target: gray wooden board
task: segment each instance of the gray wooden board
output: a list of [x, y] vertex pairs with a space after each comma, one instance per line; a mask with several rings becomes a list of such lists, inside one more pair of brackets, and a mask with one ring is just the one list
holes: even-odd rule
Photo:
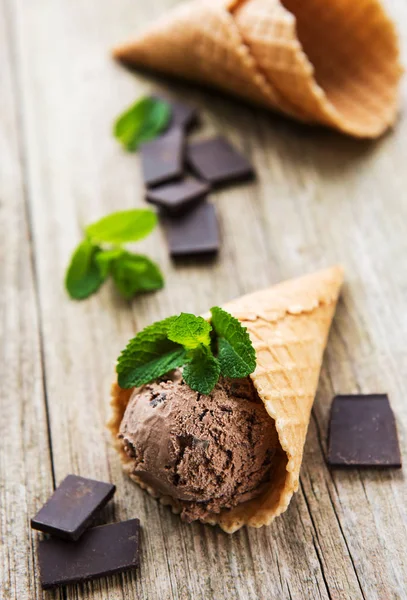
[[[285, 599], [386, 600], [407, 598], [407, 487], [403, 471], [330, 471], [324, 462], [330, 401], [335, 393], [388, 392], [394, 409], [404, 458], [407, 444], [406, 276], [407, 230], [407, 121], [402, 117], [395, 130], [376, 143], [358, 142], [329, 131], [310, 129], [200, 89], [127, 72], [110, 59], [108, 50], [175, 2], [160, 0], [152, 2], [81, 0], [0, 0], [0, 242], [1, 328], [0, 565], [1, 600], [70, 599]], [[125, 478], [104, 426], [109, 414], [109, 389], [116, 357], [132, 333], [155, 319], [184, 310], [198, 313], [248, 291], [337, 262], [345, 264], [346, 282], [331, 334], [305, 450], [300, 489], [286, 513], [269, 528], [243, 530], [231, 536], [209, 526], [184, 524]], [[159, 262], [167, 277], [165, 290], [127, 303], [119, 299], [109, 284], [90, 300], [77, 304], [66, 297], [61, 280], [71, 251], [80, 238], [81, 226], [113, 210], [145, 205], [138, 155], [125, 155], [110, 134], [113, 118], [138, 96], [151, 90], [168, 90], [202, 108], [202, 134], [222, 133], [254, 161], [259, 181], [213, 194], [220, 221], [222, 248], [218, 261], [210, 264], [170, 263], [162, 229], [137, 246]], [[71, 472], [116, 483], [116, 499], [102, 512], [101, 523], [138, 516], [143, 524], [141, 567], [136, 572], [44, 594], [40, 590], [35, 548], [39, 534], [29, 531], [29, 520], [56, 484]], [[403, 37], [407, 40], [407, 8], [403, 0], [388, 0]]]
[[0, 599], [25, 598], [36, 599], [42, 597], [37, 573], [37, 561], [34, 549], [36, 537], [29, 528], [29, 518], [52, 491], [53, 483], [50, 446], [49, 446], [40, 334], [37, 288], [34, 278], [35, 271], [32, 259], [32, 245], [28, 221], [28, 194], [24, 182], [24, 153], [21, 143], [21, 131], [19, 127], [18, 94], [18, 83], [15, 77], [12, 35], [4, 5], [0, 3], [0, 237], [0, 332], [1, 342], [0, 375]]

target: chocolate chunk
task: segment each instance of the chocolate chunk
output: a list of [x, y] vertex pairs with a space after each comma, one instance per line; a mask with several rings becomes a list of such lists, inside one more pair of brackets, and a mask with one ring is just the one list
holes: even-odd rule
[[150, 405], [154, 408], [158, 406], [160, 404], [164, 402], [165, 402], [167, 395], [165, 392], [161, 392], [163, 393], [154, 394], [151, 400], [150, 401]]
[[189, 208], [207, 195], [210, 190], [210, 185], [193, 177], [189, 176], [178, 182], [171, 183], [160, 186], [148, 191], [146, 197], [148, 201], [163, 208], [169, 213], [174, 214], [182, 212]]
[[387, 395], [383, 394], [365, 395], [336, 396], [333, 401], [331, 411], [329, 450], [328, 455], [328, 463], [333, 466], [362, 467], [401, 467], [401, 458], [394, 415], [391, 409]]
[[181, 178], [183, 171], [184, 137], [184, 133], [182, 129], [177, 127], [171, 129], [166, 133], [156, 139], [141, 145], [141, 157], [144, 181], [146, 186], [154, 186], [172, 180]]
[[205, 180], [216, 186], [233, 181], [245, 180], [254, 176], [254, 172], [253, 168], [246, 158], [231, 146], [227, 140], [221, 137], [217, 137], [194, 143], [188, 145], [186, 153], [187, 160], [192, 169], [201, 177]]
[[201, 254], [213, 254], [217, 252], [219, 247], [219, 237], [217, 220], [214, 205], [204, 202], [179, 217], [173, 218], [168, 217], [163, 219], [165, 229], [171, 255], [177, 257]]
[[197, 123], [198, 119], [198, 111], [196, 108], [189, 105], [169, 98], [164, 95], [155, 94], [151, 97], [166, 101], [171, 107], [171, 118], [167, 129], [174, 127], [180, 127], [187, 130]]
[[116, 489], [114, 485], [69, 474], [62, 482], [51, 497], [31, 521], [32, 528], [64, 538], [75, 541], [80, 537], [93, 520], [95, 513], [103, 507], [112, 497]]
[[139, 563], [139, 534], [140, 524], [138, 518], [127, 521], [93, 528], [88, 530], [77, 542], [68, 541], [51, 538], [40, 542], [38, 550], [42, 588], [46, 589], [69, 584], [83, 582], [99, 577], [125, 571], [137, 567]]

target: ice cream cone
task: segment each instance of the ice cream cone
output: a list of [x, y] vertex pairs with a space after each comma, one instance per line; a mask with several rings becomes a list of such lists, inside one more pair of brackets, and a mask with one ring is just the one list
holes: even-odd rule
[[195, 0], [180, 5], [157, 21], [134, 41], [116, 48], [113, 55], [124, 62], [215, 86], [269, 108], [275, 109], [303, 121], [327, 125], [358, 137], [378, 137], [395, 121], [398, 107], [398, 85], [401, 73], [397, 35], [393, 25], [378, 0], [334, 0], [328, 3], [323, 0], [208, 0]]
[[[225, 532], [232, 533], [244, 525], [259, 527], [270, 524], [274, 518], [286, 510], [293, 494], [297, 490], [304, 445], [313, 402], [317, 388], [324, 350], [343, 278], [342, 269], [338, 266], [300, 278], [288, 281], [264, 290], [240, 298], [223, 306], [226, 310], [239, 319], [248, 330], [256, 351], [257, 368], [250, 377], [276, 428], [282, 451], [267, 489], [258, 497], [205, 519], [207, 523], [218, 524]], [[113, 416], [109, 424], [125, 467], [130, 475], [132, 461], [124, 451], [122, 442], [116, 438], [128, 402], [133, 390], [123, 390], [115, 383], [112, 389]], [[179, 512], [180, 507], [176, 500], [168, 497], [160, 497], [163, 503], [170, 504], [175, 512]], [[153, 495], [159, 497], [154, 490], [145, 485], [137, 477], [133, 477], [139, 484]]]

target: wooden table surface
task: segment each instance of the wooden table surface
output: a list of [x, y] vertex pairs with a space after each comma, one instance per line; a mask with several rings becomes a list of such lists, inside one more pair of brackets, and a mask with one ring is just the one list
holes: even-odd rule
[[[168, 0], [0, 0], [0, 284], [1, 348], [0, 377], [0, 600], [77, 599], [215, 600], [293, 599], [387, 600], [407, 598], [407, 486], [404, 471], [330, 471], [325, 464], [328, 414], [335, 393], [388, 392], [396, 415], [404, 458], [407, 450], [407, 192], [407, 120], [404, 114], [394, 131], [375, 143], [355, 141], [330, 131], [312, 129], [198, 89], [127, 72], [110, 59], [109, 49], [176, 2]], [[185, 310], [197, 313], [248, 291], [337, 262], [346, 266], [346, 283], [331, 333], [305, 449], [300, 488], [286, 513], [267, 528], [244, 530], [230, 536], [211, 526], [184, 524], [125, 478], [104, 426], [109, 414], [109, 389], [116, 357], [134, 331], [159, 318]], [[169, 258], [161, 229], [139, 246], [162, 265], [166, 278], [165, 290], [127, 303], [119, 299], [109, 284], [87, 302], [70, 302], [63, 289], [63, 276], [70, 254], [81, 235], [81, 226], [114, 210], [145, 206], [138, 156], [125, 154], [111, 136], [112, 119], [140, 94], [164, 88], [196, 104], [202, 109], [203, 125], [198, 134], [223, 133], [255, 162], [259, 180], [213, 194], [220, 222], [223, 249], [214, 264], [187, 262], [175, 266]], [[116, 498], [101, 515], [101, 523], [138, 516], [143, 524], [141, 565], [139, 571], [45, 594], [40, 589], [36, 551], [39, 534], [29, 529], [29, 520], [68, 472], [114, 482], [117, 486]], [[407, 39], [407, 5], [405, 0], [387, 0], [401, 32]]]

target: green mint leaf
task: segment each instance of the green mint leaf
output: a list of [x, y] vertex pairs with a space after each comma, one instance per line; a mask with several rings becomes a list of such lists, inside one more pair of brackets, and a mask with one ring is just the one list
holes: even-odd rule
[[[233, 378], [242, 378], [253, 372], [256, 366], [256, 355], [247, 331], [236, 318], [218, 307], [211, 308], [213, 331], [210, 324], [202, 318], [186, 313], [163, 320], [146, 328], [130, 341], [118, 360], [117, 369], [119, 384], [126, 388], [142, 385], [160, 377], [176, 367], [183, 366], [183, 378], [192, 389], [202, 394], [210, 394], [218, 381], [220, 374]], [[216, 349], [218, 356], [214, 356], [211, 345]], [[120, 261], [121, 257], [113, 262], [113, 267], [115, 263]]]
[[147, 257], [142, 255], [133, 254], [123, 251], [111, 264], [111, 273], [116, 286], [121, 294], [126, 299], [130, 299], [138, 293], [154, 291], [160, 289], [164, 286], [164, 281], [163, 276], [157, 264], [152, 261]]
[[134, 387], [138, 387], [142, 385], [153, 381], [174, 369], [183, 365], [186, 360], [186, 352], [181, 346], [147, 362], [118, 374], [118, 383], [123, 389]]
[[161, 99], [148, 97], [143, 97], [137, 101], [120, 115], [115, 121], [113, 131], [114, 135], [127, 151], [135, 151], [140, 144], [151, 140], [155, 138], [165, 129], [169, 122], [171, 115], [171, 110], [170, 105]]
[[110, 273], [111, 269], [111, 265], [113, 261], [121, 256], [125, 251], [120, 248], [116, 248], [110, 250], [100, 251], [96, 256], [96, 262], [98, 266], [100, 273], [103, 278], [107, 278]]
[[222, 375], [231, 378], [242, 378], [247, 376], [255, 370], [251, 367], [225, 338], [219, 338], [218, 345], [218, 359], [220, 363]]
[[210, 324], [204, 319], [188, 313], [181, 313], [179, 317], [176, 318], [169, 329], [168, 335], [169, 339], [182, 345], [188, 350], [192, 350], [201, 346], [210, 346], [210, 333], [212, 329]]
[[86, 227], [85, 231], [88, 237], [96, 243], [103, 243], [120, 244], [137, 241], [145, 237], [152, 232], [157, 223], [157, 216], [153, 211], [146, 209], [132, 209], [113, 213]]
[[139, 377], [139, 373], [138, 369], [161, 358], [163, 356], [178, 350], [184, 350], [177, 344], [168, 339], [168, 329], [177, 317], [169, 317], [169, 318], [159, 321], [145, 328], [129, 341], [126, 347], [119, 357], [116, 369], [119, 376], [119, 384], [123, 387], [133, 387], [132, 380], [132, 371], [137, 370], [137, 377]]
[[233, 378], [240, 378], [245, 377], [252, 373], [256, 367], [256, 354], [247, 331], [237, 319], [219, 307], [213, 307], [211, 310], [212, 318], [211, 322], [218, 337], [218, 358], [220, 365], [222, 375]]
[[97, 291], [106, 278], [101, 272], [98, 267], [97, 261], [97, 257], [100, 252], [100, 248], [94, 245], [88, 240], [84, 240], [75, 250], [72, 256], [71, 261], [66, 273], [65, 282], [65, 286], [70, 298], [80, 300], [86, 298]]
[[161, 99], [149, 97], [150, 107], [146, 118], [144, 121], [142, 129], [138, 136], [138, 144], [144, 143], [152, 140], [159, 136], [167, 127], [171, 118], [171, 108], [170, 104]]
[[202, 346], [194, 351], [193, 350], [192, 359], [185, 366], [183, 370], [183, 378], [190, 388], [202, 394], [210, 394], [218, 381], [220, 373], [220, 365], [218, 360], [214, 357], [209, 348]]

